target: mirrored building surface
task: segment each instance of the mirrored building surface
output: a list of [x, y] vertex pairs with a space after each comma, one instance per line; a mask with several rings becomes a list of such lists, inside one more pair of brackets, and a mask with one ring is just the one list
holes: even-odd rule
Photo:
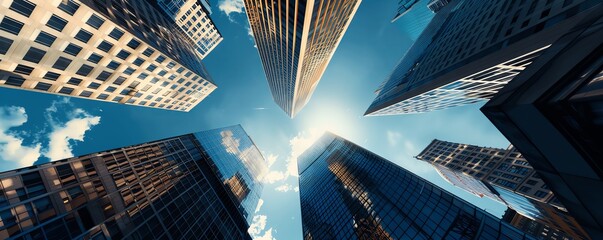
[[181, 111], [190, 111], [216, 88], [196, 51], [195, 43], [176, 24], [173, 19], [167, 18], [161, 11], [145, 0], [112, 0], [108, 1], [86, 0], [5, 0], [0, 5], [0, 82], [0, 87], [5, 87], [117, 103]]
[[406, 170], [340, 137], [327, 133], [303, 154], [298, 158], [303, 230], [303, 239], [529, 239], [530, 237], [482, 210]]
[[[249, 196], [259, 195], [260, 187], [245, 182], [245, 178], [240, 176], [248, 170], [240, 168], [234, 176], [229, 178], [238, 180], [222, 180], [230, 174], [216, 166], [216, 162], [227, 162], [238, 161], [242, 158], [212, 154], [208, 147], [227, 149], [221, 137], [210, 136], [211, 130], [207, 137], [203, 132], [179, 136], [122, 148], [105, 151], [0, 173], [0, 239], [251, 239], [247, 231], [248, 225], [241, 206]], [[259, 155], [247, 155], [247, 160], [262, 164], [264, 159]], [[199, 136], [206, 137], [202, 145]], [[230, 129], [240, 129], [240, 126], [234, 126]]]
[[334, 0], [330, 1], [318, 0], [314, 1], [298, 0], [277, 0], [273, 1], [255, 0], [244, 0], [248, 18], [274, 101], [289, 117], [294, 117], [309, 101], [336, 49], [362, 0]]

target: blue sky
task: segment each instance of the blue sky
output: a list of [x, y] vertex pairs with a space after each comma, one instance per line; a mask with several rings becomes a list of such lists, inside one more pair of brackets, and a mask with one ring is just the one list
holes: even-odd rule
[[408, 20], [403, 18], [392, 24], [390, 21], [395, 12], [397, 1], [363, 1], [309, 103], [294, 119], [290, 119], [272, 100], [257, 51], [250, 35], [241, 0], [213, 0], [213, 18], [225, 39], [204, 61], [218, 89], [196, 107], [187, 113], [70, 98], [19, 90], [0, 88], [0, 170], [6, 170], [29, 164], [105, 150], [187, 133], [238, 124], [242, 125], [272, 165], [262, 197], [263, 203], [257, 212], [251, 232], [256, 239], [301, 239], [301, 224], [295, 158], [327, 129], [360, 145], [400, 165], [499, 216], [503, 213], [505, 207], [488, 199], [480, 199], [453, 187], [442, 179], [429, 165], [413, 158], [434, 138], [477, 145], [506, 148], [509, 143], [479, 111], [480, 104], [423, 114], [380, 117], [362, 117], [364, 112], [375, 96], [373, 91], [391, 71], [412, 42], [410, 33], [398, 22]]

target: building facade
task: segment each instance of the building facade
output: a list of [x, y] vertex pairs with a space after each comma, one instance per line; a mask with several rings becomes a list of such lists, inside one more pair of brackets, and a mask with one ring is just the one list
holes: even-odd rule
[[603, 238], [603, 196], [598, 189], [603, 189], [603, 166], [601, 159], [603, 146], [601, 116], [601, 81], [603, 74], [603, 64], [601, 60], [603, 45], [603, 6], [599, 6], [595, 11], [578, 23], [576, 28], [564, 35], [528, 68], [512, 81], [481, 109], [492, 122], [526, 158], [540, 176], [548, 185], [571, 214], [590, 235], [594, 240]]
[[552, 228], [544, 224], [526, 217], [509, 208], [505, 213], [502, 218], [503, 221], [507, 222], [522, 231], [536, 237], [536, 238], [546, 240], [569, 240], [574, 239], [570, 236], [569, 236], [564, 232], [560, 230]]
[[[234, 161], [254, 161], [249, 165], [264, 166], [264, 160], [256, 149], [248, 151], [258, 152], [243, 158], [229, 156], [224, 158], [214, 150], [208, 151], [208, 147], [232, 148], [232, 145], [222, 144], [222, 138], [213, 136], [211, 131], [179, 136], [132, 146], [105, 151], [0, 173], [0, 238], [5, 239], [216, 239], [252, 239], [247, 232], [248, 224], [241, 210], [242, 202], [236, 200], [241, 191], [247, 191], [249, 195], [258, 195], [261, 187], [250, 187], [245, 190], [233, 190], [233, 185], [223, 182], [222, 178], [231, 178], [250, 173], [248, 169], [239, 169], [239, 175], [232, 176], [215, 163], [223, 161], [235, 165]], [[201, 141], [198, 136], [213, 138], [214, 144], [209, 144], [209, 140]], [[223, 131], [241, 129], [239, 125], [220, 130]], [[236, 186], [258, 186], [254, 181]], [[249, 137], [236, 135], [241, 138]]]
[[301, 206], [304, 239], [521, 239], [529, 238], [521, 232], [497, 218], [408, 171], [340, 137], [327, 133], [298, 158]]
[[145, 0], [109, 1], [77, 0], [51, 0], [47, 1], [9, 0], [0, 3], [0, 82], [0, 86], [103, 101], [181, 111], [188, 111], [198, 104], [216, 88], [195, 50], [195, 45], [178, 26]]
[[436, 15], [443, 14], [447, 16], [443, 24], [429, 26], [437, 29], [429, 45], [425, 48], [421, 48], [417, 57], [405, 60], [393, 70], [398, 74], [392, 74], [367, 111], [365, 115], [392, 115], [427, 112], [479, 102], [489, 99], [544, 51], [560, 36], [567, 32], [599, 4], [600, 0], [554, 1], [514, 1], [510, 0], [498, 1], [465, 0], [449, 2], [446, 6], [440, 9]]
[[398, 7], [396, 13], [391, 21], [393, 23], [397, 25], [411, 40], [416, 41], [417, 39], [425, 29], [434, 16], [434, 14], [430, 11], [426, 7], [428, 0], [400, 0], [398, 3]]
[[441, 9], [447, 5], [451, 0], [430, 0], [427, 6], [432, 12], [436, 13]]
[[196, 45], [196, 49], [199, 54], [201, 59], [205, 58], [223, 39], [221, 34], [210, 17], [211, 9], [208, 0], [157, 0], [158, 6], [166, 13], [169, 18], [174, 20], [176, 23]]
[[448, 142], [435, 139], [415, 158], [432, 164], [441, 176], [452, 184], [480, 197], [486, 196], [510, 207], [526, 217], [539, 222], [556, 231], [565, 232], [564, 236], [576, 239], [589, 239], [588, 235], [579, 224], [567, 211], [548, 187], [520, 153], [512, 145], [506, 149], [491, 148]]
[[362, 0], [337, 0], [333, 1], [315, 0], [304, 1], [300, 0], [287, 1], [283, 0], [273, 1], [251, 0], [244, 0], [250, 25], [274, 101], [288, 116], [293, 117], [304, 107], [311, 97], [335, 51]]

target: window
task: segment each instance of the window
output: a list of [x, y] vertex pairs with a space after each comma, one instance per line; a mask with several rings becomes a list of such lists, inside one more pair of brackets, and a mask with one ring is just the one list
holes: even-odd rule
[[5, 83], [5, 85], [15, 86], [19, 87], [24, 83], [25, 79], [21, 77], [15, 76], [9, 76]]
[[538, 182], [534, 180], [529, 180], [526, 182], [528, 185], [532, 185], [532, 186], [536, 184]]
[[66, 94], [70, 94], [72, 93], [74, 89], [69, 87], [62, 87], [59, 91], [59, 93]]
[[10, 9], [27, 17], [30, 17], [31, 14], [36, 6], [36, 5], [26, 0], [14, 0], [10, 7]]
[[76, 34], [75, 38], [83, 42], [83, 43], [87, 43], [90, 39], [92, 37], [92, 33], [89, 32], [83, 29], [82, 29]]
[[94, 63], [98, 63], [102, 58], [103, 57], [97, 54], [93, 53], [92, 53], [90, 57], [87, 60]]
[[77, 56], [82, 49], [82, 48], [74, 44], [70, 44], [65, 48], [64, 52], [74, 56]]
[[104, 22], [104, 20], [99, 17], [95, 14], [94, 14], [87, 20], [86, 24], [93, 27], [93, 28], [98, 29], [101, 27]]
[[106, 41], [102, 41], [98, 46], [97, 48], [105, 52], [111, 51], [110, 50], [113, 46], [114, 45]]
[[67, 23], [68, 22], [64, 19], [57, 16], [53, 14], [52, 16], [47, 23], [46, 26], [48, 26], [60, 32], [62, 31]]
[[525, 186], [521, 186], [519, 190], [521, 192], [526, 193], [530, 191], [532, 189], [529, 187]]
[[94, 89], [98, 89], [100, 86], [100, 84], [98, 83], [93, 82], [89, 84], [87, 88]]
[[124, 34], [124, 32], [116, 28], [114, 28], [109, 35], [111, 37], [116, 40], [119, 40]]
[[11, 46], [13, 42], [13, 40], [6, 38], [0, 36], [0, 54], [6, 54], [8, 50]]
[[58, 79], [60, 76], [60, 74], [52, 72], [47, 72], [43, 78], [49, 80], [53, 80], [53, 81]]
[[106, 88], [105, 91], [106, 92], [113, 92], [117, 89], [114, 87], [110, 86]]
[[82, 79], [77, 78], [73, 78], [73, 77], [66, 83], [77, 86], [82, 82]]
[[50, 34], [43, 31], [41, 31], [36, 38], [35, 41], [36, 42], [46, 46], [50, 47], [56, 39], [56, 37]]
[[111, 61], [107, 66], [109, 68], [114, 70], [120, 66], [121, 65], [120, 63], [115, 61]]
[[148, 57], [150, 57], [155, 51], [149, 47], [149, 48], [146, 49], [142, 54]]
[[131, 53], [127, 51], [123, 50], [121, 50], [116, 56], [121, 59], [125, 60], [128, 56], [130, 56]]
[[157, 56], [156, 62], [161, 63], [167, 58], [162, 55], [158, 57]]
[[132, 48], [133, 49], [135, 49], [139, 47], [140, 43], [140, 42], [134, 39], [133, 39], [126, 45]]
[[156, 65], [152, 64], [148, 66], [147, 69], [148, 71], [152, 72], [158, 67]]
[[107, 94], [100, 94], [97, 98], [97, 99], [106, 100], [107, 99], [109, 95]]
[[535, 196], [540, 198], [544, 197], [549, 193], [541, 191], [537, 191], [535, 194]]
[[118, 102], [122, 100], [124, 98], [120, 96], [118, 96], [114, 98], [113, 101]]
[[59, 57], [55, 63], [52, 67], [56, 69], [63, 70], [64, 70], [69, 66], [72, 61], [73, 60], [63, 57]]
[[131, 75], [135, 70], [133, 68], [129, 67], [125, 70], [124, 69], [124, 73], [128, 75]]
[[13, 34], [16, 35], [18, 35], [21, 30], [24, 24], [12, 18], [5, 16], [0, 24], [0, 29]]
[[46, 91], [53, 85], [45, 83], [41, 82], [39, 82], [34, 88], [38, 90]]
[[71, 0], [62, 0], [58, 7], [60, 9], [70, 15], [74, 15], [77, 10], [78, 10], [80, 5], [76, 3]]
[[92, 71], [93, 67], [85, 64], [80, 67], [80, 69], [75, 73], [78, 75], [84, 76], [88, 76], [91, 71]]
[[100, 73], [96, 79], [99, 80], [104, 81], [108, 79], [112, 74], [112, 73], [105, 71], [104, 71]]
[[136, 66], [140, 66], [143, 62], [144, 64], [144, 60], [140, 58], [136, 58], [138, 59], [134, 60], [133, 64], [135, 64]]
[[13, 72], [28, 75], [30, 75], [34, 68], [24, 65], [20, 64], [19, 63]]
[[125, 77], [121, 76], [120, 76], [112, 83], [118, 85], [124, 84], [123, 83], [126, 79]]
[[82, 91], [79, 96], [86, 97], [90, 97], [92, 94], [92, 92], [90, 91]]
[[31, 47], [23, 58], [23, 60], [35, 63], [39, 63], [46, 53], [46, 51], [33, 47]]

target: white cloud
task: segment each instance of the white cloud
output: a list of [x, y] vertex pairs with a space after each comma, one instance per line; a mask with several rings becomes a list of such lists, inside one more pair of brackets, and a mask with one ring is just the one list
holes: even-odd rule
[[233, 132], [229, 130], [227, 130], [220, 132], [222, 139], [222, 140], [221, 144], [225, 147], [227, 152], [236, 155], [240, 153], [239, 147], [240, 145], [240, 139], [234, 138], [233, 136]]
[[[8, 129], [21, 126], [27, 122], [28, 117], [24, 108], [22, 107], [11, 106], [9, 107], [0, 107], [0, 158], [1, 160], [13, 162], [16, 166], [13, 167], [24, 167], [31, 166], [41, 155], [40, 151], [42, 146], [38, 143], [33, 146], [23, 146], [23, 138], [14, 133], [10, 133]], [[13, 166], [5, 166], [9, 168]], [[2, 169], [2, 171], [10, 169]]]
[[296, 188], [289, 184], [283, 184], [283, 185], [276, 187], [275, 190], [281, 192], [287, 192], [291, 191], [295, 189]]
[[270, 167], [275, 163], [279, 156], [271, 153], [269, 154], [267, 154], [266, 160], [268, 167]]
[[278, 171], [270, 171], [264, 176], [263, 181], [265, 183], [271, 184], [276, 182], [284, 180], [287, 177], [285, 173]]
[[48, 135], [49, 141], [48, 148], [42, 153], [51, 160], [56, 160], [73, 157], [72, 148], [73, 141], [84, 141], [85, 133], [100, 123], [100, 116], [92, 116], [82, 109], [78, 108], [66, 112], [67, 118], [68, 120], [64, 123], [59, 122], [54, 115], [58, 113], [59, 106], [63, 105], [66, 107], [73, 107], [68, 98], [64, 98], [60, 101], [54, 101], [50, 107], [46, 109], [46, 117], [51, 127], [51, 131]]
[[244, 11], [245, 6], [243, 0], [223, 0], [219, 2], [218, 6], [219, 10], [223, 12], [228, 16], [231, 21], [233, 21], [233, 20], [230, 15], [232, 13], [243, 13]]
[[258, 204], [255, 210], [255, 213], [258, 213], [261, 209], [261, 208], [264, 203], [263, 199], [259, 199]]
[[299, 192], [299, 187], [295, 187], [294, 190], [295, 192]]
[[255, 236], [261, 234], [262, 230], [263, 232], [266, 226], [267, 218], [267, 216], [265, 215], [255, 215], [252, 220], [252, 223], [249, 228], [248, 231], [252, 236]]
[[388, 144], [392, 147], [396, 146], [400, 140], [402, 136], [399, 132], [390, 131], [388, 130], [386, 134], [387, 136]]
[[275, 240], [275, 239], [272, 235], [272, 228], [271, 228], [267, 230], [266, 230], [264, 234], [265, 235], [258, 236], [254, 236], [253, 239], [256, 240]]

